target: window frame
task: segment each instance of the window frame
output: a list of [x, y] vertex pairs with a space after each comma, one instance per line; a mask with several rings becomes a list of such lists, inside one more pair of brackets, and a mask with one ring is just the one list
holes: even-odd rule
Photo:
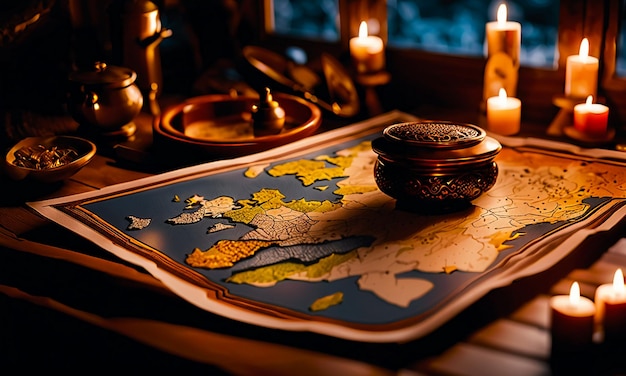
[[[565, 68], [567, 56], [577, 54], [581, 40], [585, 37], [590, 41], [590, 55], [600, 58], [599, 87], [599, 99], [607, 102], [616, 110], [611, 112], [612, 122], [619, 124], [626, 118], [626, 80], [615, 76], [615, 42], [618, 35], [622, 0], [560, 0], [560, 8], [557, 44], [558, 58], [553, 69], [537, 67], [520, 67], [517, 97], [523, 102], [523, 121], [548, 125], [560, 110], [555, 104], [555, 98], [564, 95]], [[441, 54], [413, 49], [401, 49], [386, 45], [386, 69], [393, 74], [391, 82], [382, 89], [381, 96], [384, 107], [416, 112], [422, 106], [437, 106], [450, 111], [475, 112], [480, 116], [484, 69], [486, 61], [485, 57], [466, 57]], [[387, 45], [387, 23], [386, 0], [339, 0], [339, 12], [340, 40], [333, 43], [280, 36], [271, 33], [273, 13], [271, 7], [272, 0], [264, 0], [261, 13], [259, 44], [279, 52], [292, 44], [302, 48], [311, 56], [317, 56], [323, 52], [328, 52], [339, 58], [341, 62], [349, 64], [349, 39], [358, 34], [359, 21], [371, 17], [379, 20], [381, 27], [379, 35]]]
[[[621, 17], [608, 17], [605, 37], [605, 41], [603, 55], [604, 57], [603, 64], [602, 87], [608, 91], [613, 91], [622, 92], [626, 91], [626, 77], [618, 77], [616, 73], [617, 46], [620, 30], [624, 25], [621, 25]], [[608, 14], [621, 14], [625, 11], [624, 6], [626, 1], [620, 0], [610, 0], [607, 9]]]

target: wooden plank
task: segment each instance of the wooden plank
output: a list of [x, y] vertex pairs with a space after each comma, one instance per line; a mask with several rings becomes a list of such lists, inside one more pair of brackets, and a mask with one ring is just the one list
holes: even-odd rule
[[546, 295], [540, 295], [525, 304], [513, 313], [510, 317], [510, 319], [531, 325], [535, 325], [536, 327], [545, 329], [549, 327], [550, 315], [550, 311], [549, 302], [550, 296]]
[[608, 253], [611, 254], [618, 254], [622, 255], [626, 257], [626, 238], [623, 238], [618, 241], [612, 246], [608, 249]]
[[550, 365], [545, 362], [504, 352], [497, 351], [484, 347], [463, 343], [454, 346], [440, 356], [429, 363], [428, 371], [437, 374], [455, 375], [462, 376], [466, 375], [499, 376], [505, 375], [510, 376], [547, 375], [551, 375]]
[[468, 338], [468, 342], [472, 344], [488, 347], [502, 351], [544, 361], [548, 360], [550, 356], [550, 333], [544, 329], [507, 319], [499, 319], [477, 332]]
[[614, 269], [618, 267], [625, 268], [626, 268], [626, 255], [614, 253], [606, 253], [600, 261], [604, 263], [606, 263], [613, 267]]

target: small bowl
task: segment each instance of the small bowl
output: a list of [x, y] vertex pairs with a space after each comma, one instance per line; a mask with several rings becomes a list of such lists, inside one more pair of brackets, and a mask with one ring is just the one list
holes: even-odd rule
[[[50, 137], [29, 137], [22, 140], [13, 146], [6, 154], [4, 164], [4, 170], [9, 177], [14, 180], [22, 180], [26, 179], [48, 183], [61, 181], [69, 178], [90, 162], [96, 152], [96, 147], [94, 143], [82, 138], [70, 136], [54, 136]], [[19, 163], [19, 159], [20, 149], [27, 158], [27, 162], [31, 161], [31, 155], [34, 159], [35, 153], [31, 153], [32, 150], [40, 151], [48, 156], [52, 155], [52, 150], [58, 151], [58, 155], [54, 155], [49, 159], [56, 162], [49, 165], [33, 166], [24, 166]], [[59, 156], [67, 154], [64, 158]]]
[[383, 136], [372, 141], [373, 151], [378, 154], [374, 169], [375, 181], [382, 192], [396, 199], [399, 207], [421, 212], [434, 213], [454, 211], [469, 207], [472, 201], [493, 187], [498, 175], [498, 166], [494, 160], [502, 147], [498, 141], [486, 135], [485, 131], [479, 127], [471, 124], [442, 121], [426, 121], [394, 124], [384, 129]]

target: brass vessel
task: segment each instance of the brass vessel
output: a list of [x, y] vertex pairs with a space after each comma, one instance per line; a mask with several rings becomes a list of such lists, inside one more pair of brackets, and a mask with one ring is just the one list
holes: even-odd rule
[[378, 155], [374, 170], [376, 183], [381, 191], [397, 200], [400, 207], [428, 213], [437, 213], [458, 210], [470, 206], [471, 202], [494, 186], [498, 173], [498, 166], [494, 160], [502, 147], [498, 141], [488, 136], [482, 128], [471, 124], [441, 121], [426, 121], [394, 124], [385, 129], [382, 136], [372, 142], [373, 149]]

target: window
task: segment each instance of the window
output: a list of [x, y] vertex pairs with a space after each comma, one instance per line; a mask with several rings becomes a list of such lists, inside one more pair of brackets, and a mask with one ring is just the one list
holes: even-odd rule
[[[305, 0], [265, 0], [264, 28], [259, 43], [284, 54], [288, 47], [295, 45], [304, 49], [313, 58], [321, 52], [331, 52], [349, 66], [349, 39], [357, 35], [360, 21], [380, 20], [379, 35], [385, 41], [386, 67], [393, 77], [382, 93], [386, 106], [405, 110], [432, 104], [454, 110], [461, 109], [478, 110], [481, 101], [485, 66], [484, 37], [486, 22], [495, 21], [496, 8], [502, 2], [507, 3], [507, 19], [522, 23], [522, 46], [517, 94], [523, 103], [523, 117], [529, 121], [549, 124], [559, 110], [554, 103], [555, 96], [564, 94], [565, 63], [567, 56], [577, 54], [582, 38], [588, 38], [590, 42], [589, 54], [601, 58], [602, 65], [599, 94], [614, 105], [617, 122], [626, 117], [626, 0], [356, 0], [327, 0], [316, 2]], [[295, 12], [296, 8], [312, 5], [318, 8], [304, 12]], [[317, 28], [309, 25], [311, 18], [323, 20]], [[278, 11], [286, 5], [289, 12]]]
[[273, 32], [279, 35], [317, 39], [327, 41], [339, 41], [338, 15], [339, 11], [338, 0], [319, 0], [315, 1], [281, 0], [272, 0]]
[[[495, 20], [498, 5], [503, 1], [495, 0], [456, 0], [448, 1], [416, 0], [389, 0], [387, 3], [388, 45], [400, 48], [415, 48], [433, 52], [440, 52], [455, 55], [480, 56], [484, 55], [485, 23]], [[520, 60], [522, 65], [542, 67], [553, 67], [554, 63], [558, 30], [559, 0], [534, 0], [532, 1], [506, 1], [508, 12], [507, 19], [520, 22], [524, 25], [522, 33], [522, 44]], [[334, 41], [339, 40], [339, 0], [304, 1], [300, 0], [273, 0], [273, 33], [289, 36]]]
[[[423, 49], [429, 51], [471, 56], [484, 56], [485, 23], [496, 20], [497, 9], [502, 0], [478, 0], [470, 1], [458, 0], [439, 2], [424, 0], [388, 0], [389, 46], [393, 46]], [[544, 67], [554, 67], [555, 50], [558, 31], [559, 0], [536, 0], [532, 1], [503, 1], [507, 6], [507, 20], [523, 23], [520, 61], [522, 65]]]
[[620, 23], [619, 28], [619, 32], [617, 36], [617, 44], [616, 73], [618, 77], [626, 77], [626, 0], [623, 0], [622, 3]]

